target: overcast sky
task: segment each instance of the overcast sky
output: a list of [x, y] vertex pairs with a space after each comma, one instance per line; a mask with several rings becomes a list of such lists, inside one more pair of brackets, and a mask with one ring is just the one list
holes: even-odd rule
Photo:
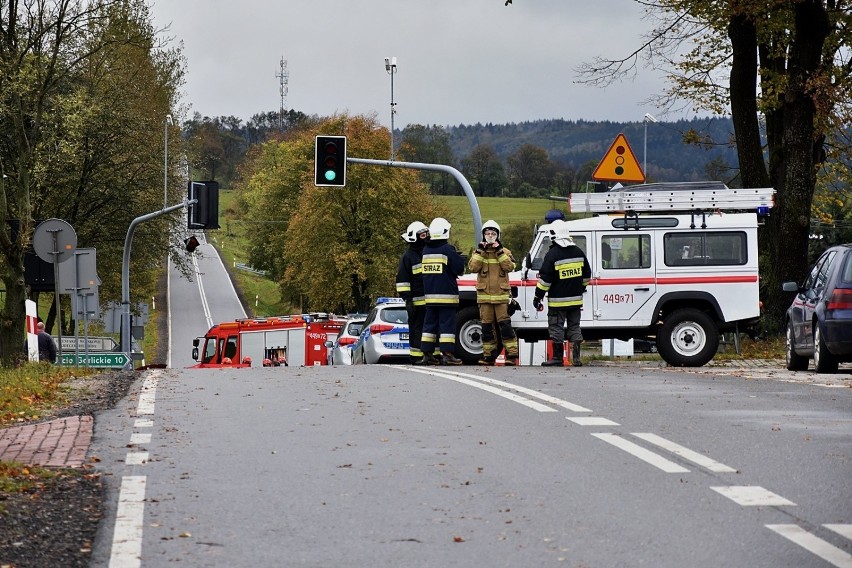
[[647, 69], [635, 80], [602, 89], [576, 84], [575, 67], [598, 56], [622, 58], [638, 47], [649, 23], [642, 19], [641, 7], [632, 0], [516, 0], [508, 7], [503, 0], [227, 0], [151, 0], [155, 26], [170, 28], [162, 35], [182, 43], [188, 66], [183, 102], [204, 116], [236, 116], [244, 120], [260, 112], [280, 109], [279, 81], [280, 61], [285, 58], [289, 77], [285, 108], [326, 116], [336, 112], [376, 115], [382, 124], [389, 126], [391, 80], [383, 65], [385, 56], [397, 57], [397, 72], [393, 78], [394, 99], [397, 104], [396, 128], [410, 124], [443, 125], [520, 122], [541, 119], [640, 121], [646, 112], [661, 112], [642, 102], [665, 86], [660, 74]]

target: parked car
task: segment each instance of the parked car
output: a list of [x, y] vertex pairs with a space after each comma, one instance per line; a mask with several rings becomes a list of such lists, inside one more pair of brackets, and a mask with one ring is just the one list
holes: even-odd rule
[[797, 293], [786, 315], [786, 365], [788, 370], [804, 370], [808, 368], [809, 359], [813, 358], [817, 373], [832, 373], [837, 371], [839, 362], [852, 361], [852, 244], [833, 246], [825, 251], [812, 268], [805, 282], [800, 286], [794, 282], [783, 282], [783, 290]]
[[409, 362], [409, 337], [408, 314], [403, 300], [399, 298], [391, 298], [381, 297], [369, 313], [363, 324], [358, 341], [354, 345], [352, 349], [352, 364], [402, 362]]
[[328, 365], [350, 365], [352, 362], [352, 348], [358, 339], [365, 319], [353, 319], [345, 322], [337, 337], [334, 341], [327, 341], [325, 345], [329, 348], [328, 357]]

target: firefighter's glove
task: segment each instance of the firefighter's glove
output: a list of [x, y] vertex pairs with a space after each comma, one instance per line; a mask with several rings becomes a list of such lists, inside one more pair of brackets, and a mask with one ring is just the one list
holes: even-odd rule
[[477, 252], [481, 254], [487, 249], [489, 245], [485, 241], [481, 241], [478, 246]]
[[544, 307], [542, 300], [542, 299], [537, 296], [533, 298], [532, 302], [535, 309], [539, 312], [543, 311]]

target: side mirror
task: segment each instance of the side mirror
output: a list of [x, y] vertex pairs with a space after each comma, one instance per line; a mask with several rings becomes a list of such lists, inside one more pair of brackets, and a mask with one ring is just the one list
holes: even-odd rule
[[199, 338], [195, 338], [194, 340], [193, 338], [193, 347], [198, 347], [200, 342]]
[[798, 292], [800, 289], [797, 283], [795, 282], [784, 282], [782, 285], [782, 290], [786, 292]]
[[333, 347], [333, 342], [331, 341], [325, 341], [324, 344], [325, 347], [329, 348]]
[[197, 361], [199, 356], [199, 352], [198, 347], [193, 347], [192, 352], [192, 358]]

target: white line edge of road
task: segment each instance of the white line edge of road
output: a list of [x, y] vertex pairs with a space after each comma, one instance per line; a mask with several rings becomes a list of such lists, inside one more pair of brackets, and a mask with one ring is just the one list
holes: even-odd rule
[[[238, 303], [242, 312], [242, 317], [244, 318], [248, 317], [242, 304], [243, 303], [239, 301], [239, 297], [237, 293], [233, 283], [225, 268], [225, 264], [218, 250], [210, 244], [210, 246], [216, 254], [223, 268], [226, 272], [226, 276], [231, 288], [234, 295], [238, 300]], [[210, 327], [213, 325], [211, 320]]]
[[810, 533], [798, 525], [792, 524], [773, 524], [765, 526], [778, 534], [826, 561], [838, 568], [852, 568], [852, 556], [844, 551], [836, 547], [824, 540]]
[[593, 433], [592, 436], [602, 440], [667, 473], [688, 473], [689, 470], [651, 451], [625, 439], [617, 434], [609, 433]]
[[408, 370], [418, 373], [447, 379], [480, 389], [523, 405], [540, 412], [556, 412], [556, 409], [547, 406], [501, 389], [478, 382], [461, 377], [456, 374], [444, 371], [431, 370], [411, 368], [409, 366]]
[[170, 258], [167, 254], [167, 286], [166, 293], [167, 315], [167, 332], [168, 336], [167, 347], [167, 360], [166, 364], [168, 368], [172, 368], [172, 347], [171, 343], [173, 337], [171, 319], [172, 321], [170, 292], [171, 284], [171, 263]]
[[141, 564], [142, 540], [146, 476], [123, 476], [118, 501], [109, 568], [138, 568]]
[[715, 473], [736, 473], [737, 470], [707, 457], [694, 451], [652, 433], [632, 433], [632, 435], [668, 451]]

